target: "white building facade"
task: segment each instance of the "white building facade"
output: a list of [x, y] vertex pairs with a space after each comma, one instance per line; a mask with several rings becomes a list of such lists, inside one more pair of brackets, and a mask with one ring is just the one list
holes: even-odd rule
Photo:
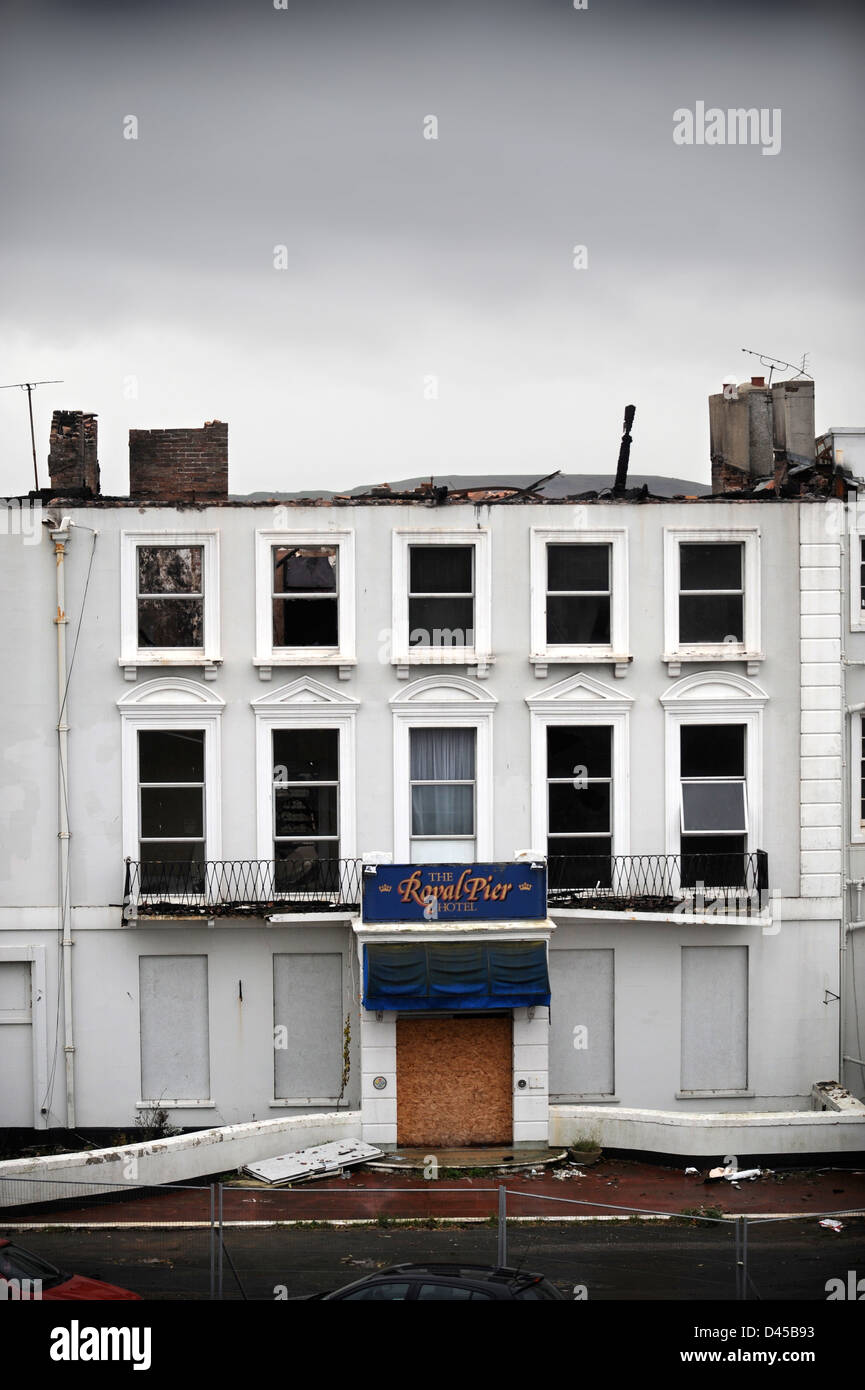
[[[834, 1078], [863, 1094], [856, 997], [865, 999], [864, 946], [849, 923], [865, 918], [865, 821], [862, 775], [865, 645], [858, 534], [850, 534], [851, 504], [831, 499], [474, 500], [421, 494], [327, 502], [60, 500], [43, 507], [40, 543], [2, 536], [3, 830], [0, 854], [0, 1128], [126, 1131], [157, 1107], [184, 1129], [343, 1109], [360, 1111], [363, 1136], [385, 1147], [488, 1142], [534, 1145], [590, 1134], [642, 1149], [646, 1126], [611, 1130], [610, 1117], [638, 1111], [690, 1120], [809, 1111], [813, 1083]], [[547, 866], [549, 901], [537, 916], [448, 916], [443, 888], [437, 917], [364, 921], [362, 890], [388, 862], [459, 877], [441, 866]], [[456, 984], [451, 1008], [428, 982], [474, 953], [472, 968], [506, 972], [521, 1003], [477, 1008]], [[365, 1007], [373, 945], [409, 1006]], [[530, 946], [541, 946], [549, 983], [520, 974]], [[428, 984], [405, 983], [420, 960]]]

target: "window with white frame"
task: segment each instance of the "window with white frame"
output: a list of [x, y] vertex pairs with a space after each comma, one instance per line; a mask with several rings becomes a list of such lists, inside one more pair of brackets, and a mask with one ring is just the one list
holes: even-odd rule
[[865, 843], [865, 720], [862, 709], [857, 709], [851, 712], [850, 725], [850, 754], [852, 803], [851, 808], [850, 839], [852, 843]]
[[[849, 620], [851, 631], [865, 631], [865, 537], [859, 528], [865, 525], [860, 503], [856, 508], [850, 507], [849, 582], [850, 591]], [[828, 636], [833, 636], [835, 623], [831, 614], [827, 614], [820, 624], [821, 632], [825, 628]]]
[[339, 886], [339, 728], [302, 727], [272, 729], [273, 783], [273, 854], [276, 889], [287, 890], [294, 886]]
[[342, 677], [355, 662], [354, 539], [352, 531], [292, 531], [262, 530], [256, 532], [256, 653], [254, 662], [263, 678], [269, 678], [274, 665], [337, 665]]
[[140, 889], [147, 893], [162, 892], [167, 896], [200, 892], [204, 889], [207, 862], [221, 860], [220, 721], [225, 702], [205, 686], [187, 679], [168, 677], [141, 683], [117, 702], [122, 721], [122, 793], [124, 857], [139, 863]]
[[491, 658], [491, 592], [489, 531], [480, 528], [466, 531], [419, 531], [397, 530], [393, 532], [393, 628], [391, 636], [391, 660], [405, 678], [411, 664], [463, 664], [477, 666], [477, 675], [484, 675]]
[[140, 665], [203, 665], [207, 677], [215, 676], [220, 656], [219, 612], [219, 539], [217, 532], [125, 532], [121, 533], [121, 663], [130, 679], [135, 678]]
[[259, 861], [273, 864], [273, 888], [284, 893], [314, 887], [336, 892], [347, 861], [355, 855], [355, 723], [358, 701], [306, 675], [252, 702], [256, 719], [257, 843]]
[[550, 884], [556, 887], [610, 887], [612, 881], [613, 857], [629, 854], [629, 714], [633, 699], [581, 672], [528, 698], [531, 728], [532, 844], [547, 849]]
[[411, 648], [453, 646], [474, 647], [474, 618], [475, 596], [474, 571], [474, 547], [470, 545], [420, 545], [409, 545], [409, 644]]
[[199, 891], [203, 889], [205, 853], [205, 731], [201, 729], [138, 729], [139, 832], [139, 857], [142, 867], [142, 890], [147, 891]]
[[493, 857], [492, 717], [497, 702], [478, 682], [454, 675], [421, 677], [390, 699], [394, 720], [394, 855], [396, 862], [465, 862]]
[[604, 724], [566, 725], [554, 724], [546, 727], [548, 827], [547, 855], [566, 870], [569, 886], [611, 885], [613, 766], [613, 726]]
[[677, 674], [682, 661], [730, 660], [745, 661], [752, 675], [762, 659], [760, 629], [760, 567], [759, 530], [755, 529], [664, 529], [665, 578], [665, 655], [671, 674]]
[[690, 887], [699, 880], [713, 885], [738, 884], [743, 878], [748, 839], [746, 760], [746, 726], [738, 723], [708, 724], [686, 723], [680, 729], [681, 802], [680, 806], [682, 873], [683, 883]]
[[733, 887], [745, 885], [747, 855], [761, 848], [763, 816], [762, 719], [767, 698], [765, 692], [751, 681], [728, 672], [705, 671], [680, 679], [661, 698], [666, 720], [666, 853], [681, 857], [682, 886]]
[[411, 862], [473, 859], [475, 850], [476, 728], [443, 727], [410, 728]]
[[561, 530], [531, 528], [531, 609], [532, 613], [531, 658], [538, 676], [545, 676], [549, 662], [604, 662], [615, 665], [615, 675], [625, 674], [628, 662], [627, 530], [623, 529], [585, 530]]

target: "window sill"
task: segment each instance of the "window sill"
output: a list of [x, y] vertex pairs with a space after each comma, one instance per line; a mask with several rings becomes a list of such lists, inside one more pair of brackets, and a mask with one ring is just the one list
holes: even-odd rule
[[151, 654], [138, 653], [128, 658], [118, 658], [118, 665], [122, 668], [126, 681], [136, 681], [139, 667], [151, 669], [202, 667], [205, 680], [215, 680], [222, 661], [221, 656], [205, 654], [200, 651], [187, 650], [175, 653]]
[[430, 648], [420, 652], [412, 652], [405, 656], [392, 658], [391, 663], [396, 669], [397, 678], [403, 680], [409, 679], [410, 668], [415, 667], [427, 668], [469, 666], [476, 667], [477, 679], [484, 679], [488, 675], [489, 667], [495, 663], [495, 658], [489, 654], [478, 654], [474, 649], [446, 648]]
[[584, 1093], [586, 1094], [549, 1095], [549, 1102], [551, 1106], [562, 1105], [608, 1104], [613, 1105], [621, 1104], [620, 1099], [616, 1094], [596, 1093]]
[[285, 1098], [273, 1099], [268, 1103], [270, 1108], [305, 1108], [326, 1106], [335, 1107], [340, 1103], [340, 1098], [335, 1096], [317, 1097]]
[[717, 1090], [705, 1090], [679, 1091], [675, 1092], [675, 1099], [680, 1100], [737, 1098], [755, 1098], [756, 1092], [752, 1089], [721, 1089]]
[[704, 647], [693, 647], [681, 648], [673, 652], [664, 654], [660, 659], [668, 665], [668, 674], [672, 677], [680, 676], [682, 664], [715, 664], [721, 662], [730, 662], [745, 663], [748, 676], [758, 675], [760, 665], [766, 658], [762, 652], [747, 651], [732, 644], [708, 644]]
[[609, 648], [587, 647], [580, 648], [574, 647], [530, 654], [529, 661], [535, 668], [535, 676], [539, 679], [545, 679], [548, 673], [547, 669], [548, 665], [565, 664], [585, 665], [589, 664], [610, 665], [614, 666], [614, 675], [618, 678], [624, 677], [627, 673], [629, 665], [633, 662], [633, 656], [626, 653], [616, 653]]
[[290, 667], [338, 667], [338, 679], [345, 680], [350, 678], [353, 669], [357, 664], [356, 658], [332, 649], [296, 648], [298, 649], [285, 649], [262, 658], [254, 658], [252, 664], [258, 669], [259, 677], [262, 681], [271, 681], [273, 668]]
[[147, 1111], [155, 1108], [168, 1110], [177, 1109], [216, 1109], [214, 1100], [161, 1100], [140, 1100], [135, 1103], [136, 1110]]

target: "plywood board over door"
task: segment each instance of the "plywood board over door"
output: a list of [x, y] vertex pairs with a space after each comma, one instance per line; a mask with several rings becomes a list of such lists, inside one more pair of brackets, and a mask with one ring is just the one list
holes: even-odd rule
[[462, 1017], [408, 1017], [397, 1019], [397, 1142], [403, 1147], [453, 1147], [490, 1144], [511, 1144], [513, 1136], [512, 1088], [513, 1084], [512, 1016], [476, 1016]]

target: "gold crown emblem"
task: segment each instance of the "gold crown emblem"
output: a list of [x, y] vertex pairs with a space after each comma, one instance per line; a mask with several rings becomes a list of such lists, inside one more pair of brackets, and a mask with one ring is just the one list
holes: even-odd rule
[[521, 883], [519, 886], [519, 891], [530, 892], [532, 891], [532, 883]]
[[389, 884], [380, 884], [379, 887], [379, 893], [389, 893], [393, 890]]

